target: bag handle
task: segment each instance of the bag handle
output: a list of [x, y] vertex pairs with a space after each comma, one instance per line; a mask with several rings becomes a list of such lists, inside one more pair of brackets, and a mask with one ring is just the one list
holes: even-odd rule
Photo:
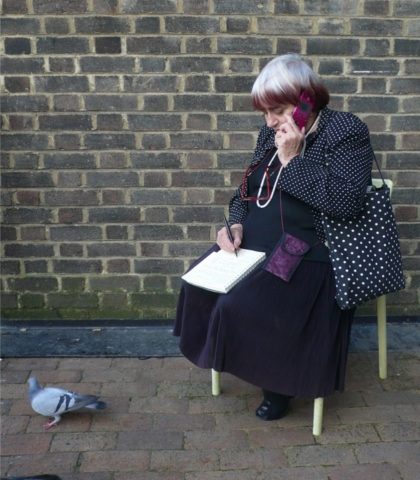
[[386, 186], [386, 183], [381, 171], [379, 164], [379, 163], [374, 152], [375, 151], [372, 151], [375, 163], [380, 176], [383, 183], [383, 186]]

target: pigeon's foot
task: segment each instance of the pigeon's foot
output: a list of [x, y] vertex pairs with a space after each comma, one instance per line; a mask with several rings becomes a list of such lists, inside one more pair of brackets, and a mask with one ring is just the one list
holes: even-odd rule
[[54, 419], [50, 420], [52, 421], [46, 423], [43, 427], [45, 431], [46, 431], [54, 427], [58, 424], [58, 420]]

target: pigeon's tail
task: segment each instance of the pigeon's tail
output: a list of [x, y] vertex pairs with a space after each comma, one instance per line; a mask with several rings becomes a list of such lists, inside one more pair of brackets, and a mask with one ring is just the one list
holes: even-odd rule
[[98, 410], [106, 409], [107, 405], [105, 402], [101, 401], [97, 401], [95, 402], [85, 406], [85, 408], [93, 409]]

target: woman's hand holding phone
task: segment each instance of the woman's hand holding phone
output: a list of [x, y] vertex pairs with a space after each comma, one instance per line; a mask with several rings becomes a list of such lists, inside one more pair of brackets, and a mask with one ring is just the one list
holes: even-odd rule
[[294, 121], [292, 115], [286, 115], [286, 122], [280, 125], [275, 135], [275, 144], [278, 150], [279, 159], [284, 168], [290, 161], [290, 160], [300, 153], [303, 144], [305, 133], [305, 126], [300, 130]]

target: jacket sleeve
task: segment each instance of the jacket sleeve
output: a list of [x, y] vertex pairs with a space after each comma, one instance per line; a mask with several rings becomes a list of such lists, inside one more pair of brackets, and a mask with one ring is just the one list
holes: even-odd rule
[[280, 187], [290, 194], [303, 201], [315, 209], [334, 217], [349, 218], [356, 216], [361, 210], [367, 187], [371, 177], [372, 163], [374, 156], [370, 141], [368, 128], [359, 118], [351, 114], [346, 114], [332, 119], [327, 129], [326, 141], [325, 145], [317, 145], [316, 140], [310, 148], [319, 148], [319, 155], [325, 155], [325, 162], [319, 164], [298, 156], [293, 159], [282, 172], [280, 183]]
[[[248, 202], [241, 199], [241, 185], [235, 192], [229, 203], [229, 224], [231, 225], [237, 223], [243, 223], [248, 213]], [[273, 135], [273, 131], [265, 125], [260, 130], [254, 152], [252, 163], [256, 163], [262, 159], [267, 149], [267, 145]]]

